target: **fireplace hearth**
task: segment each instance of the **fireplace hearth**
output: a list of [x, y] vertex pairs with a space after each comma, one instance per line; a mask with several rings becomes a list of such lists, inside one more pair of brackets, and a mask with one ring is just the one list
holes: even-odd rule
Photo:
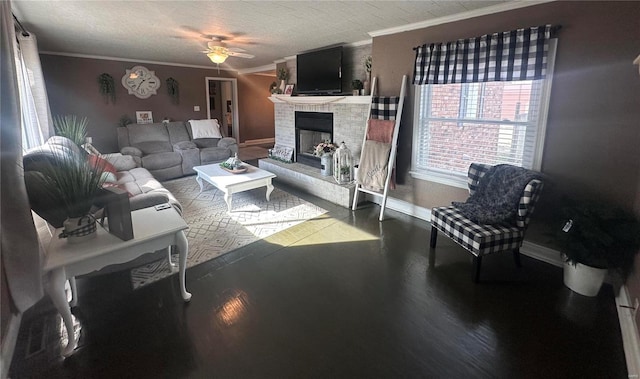
[[321, 112], [311, 112], [295, 111], [296, 162], [318, 168], [322, 167], [321, 166], [319, 157], [314, 156], [314, 147], [318, 144], [325, 141], [333, 142], [333, 113]]

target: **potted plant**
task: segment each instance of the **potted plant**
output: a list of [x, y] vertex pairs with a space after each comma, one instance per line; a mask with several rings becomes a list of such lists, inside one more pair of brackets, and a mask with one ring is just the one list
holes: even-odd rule
[[56, 135], [68, 138], [78, 146], [82, 146], [85, 142], [87, 131], [87, 127], [88, 121], [86, 117], [80, 118], [74, 115], [58, 116], [53, 117], [54, 130]]
[[363, 89], [363, 85], [362, 81], [358, 79], [353, 79], [351, 85], [353, 91], [353, 95], [357, 97], [360, 93], [360, 89], [361, 91]]
[[556, 240], [559, 244], [565, 260], [564, 273], [564, 284], [574, 291], [586, 296], [596, 296], [599, 290], [608, 270], [614, 270], [624, 282], [633, 269], [635, 256], [640, 248], [640, 222], [636, 216], [629, 212], [601, 201], [588, 201], [580, 202], [574, 201], [561, 209], [563, 223], [556, 233]]
[[281, 92], [279, 93], [284, 93], [287, 79], [288, 81], [289, 76], [288, 72], [286, 68], [280, 68], [278, 71], [277, 76], [280, 81], [280, 85], [279, 89]]
[[25, 180], [32, 208], [38, 213], [44, 212], [42, 217], [49, 221], [45, 215], [54, 215], [61, 219], [67, 218], [63, 223], [64, 231], [61, 237], [68, 237], [68, 241], [72, 243], [86, 240], [95, 236], [96, 226], [90, 211], [98, 192], [102, 187], [107, 176], [103, 175], [107, 164], [105, 160], [99, 159], [89, 159], [80, 149], [74, 149], [63, 146], [48, 147], [29, 154], [24, 158], [42, 162], [37, 165], [38, 171], [25, 173]]

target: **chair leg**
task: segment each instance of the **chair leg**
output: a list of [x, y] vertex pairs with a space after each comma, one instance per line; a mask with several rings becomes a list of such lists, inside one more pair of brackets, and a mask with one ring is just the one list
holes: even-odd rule
[[481, 265], [482, 257], [480, 256], [475, 256], [474, 254], [473, 261], [473, 280], [474, 284], [479, 282], [479, 278]]
[[430, 246], [433, 248], [435, 248], [437, 239], [437, 235], [438, 231], [437, 230], [433, 225], [431, 231]]
[[514, 261], [517, 267], [520, 268], [522, 267], [520, 256], [519, 248], [517, 248], [513, 250], [513, 255]]

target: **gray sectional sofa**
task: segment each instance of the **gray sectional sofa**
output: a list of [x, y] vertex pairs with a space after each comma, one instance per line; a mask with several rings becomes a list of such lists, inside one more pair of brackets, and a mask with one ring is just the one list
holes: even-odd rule
[[118, 142], [121, 154], [133, 156], [138, 165], [146, 169], [158, 180], [167, 180], [195, 173], [193, 166], [222, 162], [238, 153], [238, 147], [235, 139], [227, 137], [219, 138], [205, 138], [193, 139], [190, 122], [176, 122], [145, 124], [131, 124], [125, 127], [117, 128]]
[[[37, 213], [55, 227], [61, 227], [66, 215], [56, 204], [52, 204], [49, 199], [43, 191], [41, 173], [46, 165], [51, 164], [52, 155], [56, 153], [69, 154], [84, 154], [86, 153], [66, 137], [53, 136], [44, 145], [31, 150], [24, 155], [23, 160], [25, 183], [31, 207]], [[135, 210], [169, 202], [178, 212], [182, 214], [182, 207], [173, 194], [169, 191], [144, 168], [139, 167], [132, 157], [118, 154], [109, 154], [104, 157], [116, 168], [115, 180], [112, 184], [129, 193], [130, 209]]]

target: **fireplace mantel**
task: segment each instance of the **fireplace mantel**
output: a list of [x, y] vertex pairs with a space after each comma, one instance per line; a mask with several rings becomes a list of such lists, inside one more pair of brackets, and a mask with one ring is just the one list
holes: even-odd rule
[[274, 103], [283, 103], [307, 105], [337, 104], [371, 104], [371, 96], [295, 96], [273, 95], [268, 98]]

